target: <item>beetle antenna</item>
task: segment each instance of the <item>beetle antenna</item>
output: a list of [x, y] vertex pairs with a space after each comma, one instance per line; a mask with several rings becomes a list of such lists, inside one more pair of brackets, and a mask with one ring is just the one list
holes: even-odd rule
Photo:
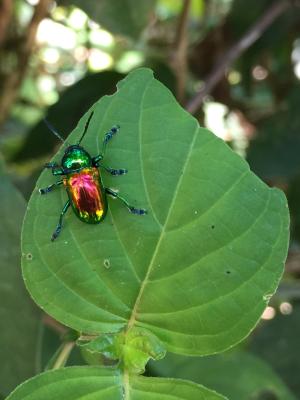
[[89, 125], [89, 124], [94, 113], [94, 111], [92, 111], [85, 125], [84, 131], [80, 139], [77, 144], [78, 145], [80, 144], [84, 137], [88, 129]]
[[44, 119], [44, 121], [49, 130], [59, 139], [64, 143], [65, 143], [65, 141], [52, 125], [47, 119]]

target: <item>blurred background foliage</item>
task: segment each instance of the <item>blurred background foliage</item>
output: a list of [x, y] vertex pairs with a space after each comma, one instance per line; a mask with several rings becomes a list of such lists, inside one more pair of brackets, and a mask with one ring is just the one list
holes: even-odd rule
[[[252, 2], [241, 0], [58, 0], [0, 0], [0, 101], [1, 205], [0, 294], [2, 301], [0, 311], [2, 327], [0, 334], [2, 366], [0, 370], [0, 398], [29, 376], [54, 365], [57, 349], [62, 348], [66, 357], [71, 353], [68, 363], [103, 362], [73, 349], [72, 334], [57, 322], [39, 312], [31, 302], [20, 279], [18, 238], [26, 201], [35, 186], [36, 178], [59, 144], [42, 122], [46, 116], [65, 137], [73, 129], [81, 116], [100, 96], [113, 93], [117, 82], [133, 69], [143, 65], [152, 68], [155, 74], [174, 94], [182, 105], [194, 113], [199, 122], [213, 131], [249, 162], [252, 169], [269, 185], [281, 187], [288, 197], [291, 213], [291, 244], [284, 277], [278, 291], [263, 314], [261, 322], [249, 338], [233, 352], [201, 359], [169, 358], [156, 365], [150, 365], [148, 374], [189, 378], [216, 389], [233, 399], [300, 399], [300, 352], [298, 341], [300, 334], [300, 105], [300, 9], [298, 0], [263, 0]], [[196, 107], [190, 105], [196, 99]]]

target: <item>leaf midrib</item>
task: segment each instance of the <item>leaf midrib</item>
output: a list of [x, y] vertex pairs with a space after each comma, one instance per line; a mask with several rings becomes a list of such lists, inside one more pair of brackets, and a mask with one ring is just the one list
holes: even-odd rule
[[191, 157], [192, 150], [193, 150], [197, 135], [198, 131], [198, 123], [196, 126], [187, 155], [186, 160], [183, 167], [181, 175], [175, 188], [174, 195], [172, 200], [170, 206], [167, 216], [156, 245], [146, 273], [145, 277], [142, 282], [141, 287], [139, 292], [126, 328], [126, 332], [133, 327], [135, 323], [137, 314], [138, 308], [140, 304], [142, 296], [150, 276], [153, 266], [155, 260], [160, 248], [163, 239], [166, 232], [166, 228], [168, 224], [170, 216], [171, 216], [175, 202], [177, 198], [177, 195], [183, 179], [188, 164]]
[[[140, 278], [130, 257], [125, 247], [121, 238], [116, 224], [114, 222], [113, 226], [115, 232], [121, 247], [122, 247], [124, 254], [125, 258], [126, 258], [132, 270], [133, 274], [136, 278], [139, 283], [140, 283]], [[108, 104], [102, 117], [101, 124], [99, 128], [99, 131], [104, 130], [103, 127], [105, 119], [109, 111], [114, 104], [113, 100], [113, 96], [107, 96], [105, 97], [109, 100], [109, 104]], [[100, 151], [99, 139], [97, 139], [97, 152], [99, 155]], [[114, 218], [112, 213], [110, 207], [108, 207], [108, 211], [110, 215], [112, 220], [114, 221]], [[117, 85], [117, 91], [118, 93], [120, 89]]]

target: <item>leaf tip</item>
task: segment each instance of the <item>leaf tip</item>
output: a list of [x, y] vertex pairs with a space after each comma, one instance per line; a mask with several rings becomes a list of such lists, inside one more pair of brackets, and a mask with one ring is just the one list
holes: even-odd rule
[[154, 79], [154, 72], [149, 68], [142, 67], [136, 69], [132, 71], [123, 79], [117, 83], [117, 90], [121, 89], [124, 85], [126, 82], [126, 84], [131, 82], [132, 80], [136, 81], [140, 79], [145, 81], [149, 80]]

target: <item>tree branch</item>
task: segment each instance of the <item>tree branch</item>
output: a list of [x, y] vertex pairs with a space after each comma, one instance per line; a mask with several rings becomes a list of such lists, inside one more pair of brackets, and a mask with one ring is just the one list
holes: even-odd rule
[[256, 41], [257, 41], [268, 27], [293, 4], [287, 0], [280, 0], [273, 3], [267, 11], [253, 25], [238, 42], [233, 45], [223, 56], [222, 61], [215, 65], [215, 66], [196, 95], [187, 103], [186, 108], [190, 113], [195, 113], [201, 105], [205, 96], [210, 93], [222, 78], [231, 64], [245, 51]]
[[186, 84], [187, 68], [187, 50], [188, 46], [187, 31], [188, 17], [190, 8], [191, 0], [183, 0], [183, 3], [181, 13], [179, 17], [178, 25], [174, 43], [174, 49], [171, 62], [176, 76], [176, 92], [177, 98], [180, 103], [184, 102]]
[[0, 0], [0, 47], [4, 42], [6, 38], [8, 26], [11, 19], [12, 11], [12, 0]]
[[47, 314], [43, 314], [42, 321], [45, 326], [47, 326], [59, 334], [62, 335], [66, 334], [68, 332], [68, 328], [57, 321]]
[[9, 113], [10, 108], [18, 94], [19, 88], [25, 75], [27, 68], [29, 59], [32, 53], [34, 47], [36, 34], [38, 26], [42, 19], [45, 18], [48, 12], [49, 5], [51, 4], [52, 0], [40, 0], [35, 9], [30, 22], [24, 34], [24, 38], [19, 41], [20, 45], [15, 51], [17, 58], [17, 66], [15, 70], [10, 72], [10, 74], [3, 79], [3, 84], [0, 96], [0, 124], [4, 121]]

